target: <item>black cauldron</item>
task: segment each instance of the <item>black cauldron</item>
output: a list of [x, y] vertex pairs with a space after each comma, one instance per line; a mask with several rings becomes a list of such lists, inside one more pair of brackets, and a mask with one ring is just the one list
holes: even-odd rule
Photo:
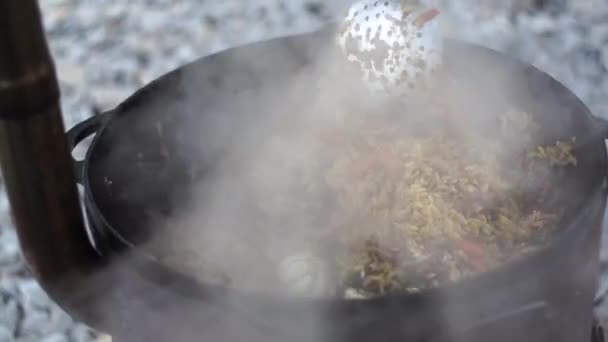
[[[397, 295], [361, 301], [331, 300], [298, 300], [269, 295], [249, 295], [224, 288], [205, 285], [158, 262], [153, 250], [141, 248], [154, 233], [152, 223], [163, 215], [170, 215], [174, 204], [189, 197], [190, 160], [196, 158], [202, 166], [196, 171], [197, 177], [204, 177], [225, 151], [228, 142], [256, 143], [240, 133], [239, 128], [259, 124], [269, 102], [283, 101], [287, 108], [306, 107], [307, 97], [287, 97], [281, 92], [294, 74], [303, 75], [303, 84], [313, 86], [320, 67], [315, 61], [316, 52], [332, 43], [333, 25], [320, 31], [246, 45], [203, 58], [163, 76], [137, 92], [113, 110], [93, 117], [73, 127], [67, 134], [72, 148], [85, 138], [95, 134], [84, 161], [73, 161], [78, 181], [84, 188], [84, 201], [91, 234], [100, 258], [96, 273], [74, 292], [69, 307], [72, 314], [94, 327], [112, 334], [117, 341], [413, 341], [531, 341], [589, 341], [591, 335], [593, 294], [596, 289], [601, 222], [606, 202], [605, 178], [608, 167], [604, 142], [608, 125], [593, 117], [587, 107], [559, 82], [533, 67], [491, 50], [459, 41], [447, 41], [447, 69], [455, 79], [462, 78], [478, 84], [482, 96], [496, 96], [493, 106], [504, 109], [513, 101], [526, 104], [526, 109], [543, 128], [543, 138], [548, 141], [571, 136], [578, 137], [575, 149], [580, 162], [565, 182], [555, 184], [563, 204], [567, 205], [567, 219], [560, 223], [559, 233], [544, 249], [524, 259], [450, 287], [408, 295]], [[197, 136], [197, 145], [190, 145], [171, 132]], [[494, 70], [510, 77], [484, 78], [484, 70]], [[162, 122], [168, 135], [161, 141], [156, 130], [157, 122]], [[162, 143], [174, 157], [170, 163], [159, 147]], [[188, 124], [195, 121], [197, 130], [188, 132]], [[476, 58], [457, 58], [468, 55]]]

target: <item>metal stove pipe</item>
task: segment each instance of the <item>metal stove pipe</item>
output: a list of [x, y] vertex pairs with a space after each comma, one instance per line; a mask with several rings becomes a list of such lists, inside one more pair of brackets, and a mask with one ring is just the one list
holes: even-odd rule
[[36, 0], [20, 0], [16, 1], [0, 1], [0, 162], [14, 220], [23, 252], [32, 272], [52, 298], [70, 312], [76, 300], [73, 295], [84, 277], [91, 272], [99, 259], [86, 232], [70, 157], [67, 147], [59, 101], [60, 94], [54, 66], [45, 38], [39, 6]]

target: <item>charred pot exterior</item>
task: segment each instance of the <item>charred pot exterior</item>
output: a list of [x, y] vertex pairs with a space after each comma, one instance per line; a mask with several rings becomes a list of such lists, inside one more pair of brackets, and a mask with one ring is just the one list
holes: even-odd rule
[[362, 80], [371, 90], [399, 96], [409, 94], [413, 90], [423, 85], [428, 78], [442, 63], [442, 39], [439, 29], [438, 16], [439, 12], [435, 9], [412, 8], [404, 8], [400, 0], [363, 0], [356, 3], [350, 8], [337, 38], [337, 42], [347, 60], [355, 65], [361, 73]]

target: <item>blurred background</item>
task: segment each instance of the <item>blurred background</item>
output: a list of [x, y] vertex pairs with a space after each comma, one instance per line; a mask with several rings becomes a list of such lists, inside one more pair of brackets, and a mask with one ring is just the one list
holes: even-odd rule
[[[113, 108], [133, 92], [162, 74], [202, 56], [244, 43], [316, 29], [328, 22], [338, 20], [352, 1], [345, 0], [40, 0], [48, 39], [54, 56], [61, 85], [64, 118], [67, 129], [91, 115], [94, 111]], [[608, 0], [436, 0], [437, 4], [455, 29], [450, 31], [450, 35], [509, 53], [546, 71], [571, 89], [599, 116], [608, 117]], [[0, 183], [0, 341], [39, 342], [78, 342], [101, 341], [107, 338], [73, 321], [49, 300], [30, 275], [23, 261], [10, 218], [10, 211], [3, 188]], [[603, 300], [608, 284], [608, 267], [597, 294], [597, 314], [608, 322], [608, 309]], [[604, 243], [602, 259], [608, 261], [608, 243]]]

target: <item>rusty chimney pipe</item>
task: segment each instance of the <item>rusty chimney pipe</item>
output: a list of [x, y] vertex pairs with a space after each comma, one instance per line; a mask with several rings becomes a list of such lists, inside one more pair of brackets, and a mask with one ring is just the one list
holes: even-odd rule
[[99, 258], [86, 233], [73, 171], [64, 133], [64, 126], [59, 102], [60, 94], [54, 66], [45, 38], [38, 2], [34, 0], [0, 1], [0, 163], [20, 243], [26, 259], [34, 275], [52, 298], [70, 312], [74, 304], [73, 291], [83, 284], [79, 281], [92, 271]]

